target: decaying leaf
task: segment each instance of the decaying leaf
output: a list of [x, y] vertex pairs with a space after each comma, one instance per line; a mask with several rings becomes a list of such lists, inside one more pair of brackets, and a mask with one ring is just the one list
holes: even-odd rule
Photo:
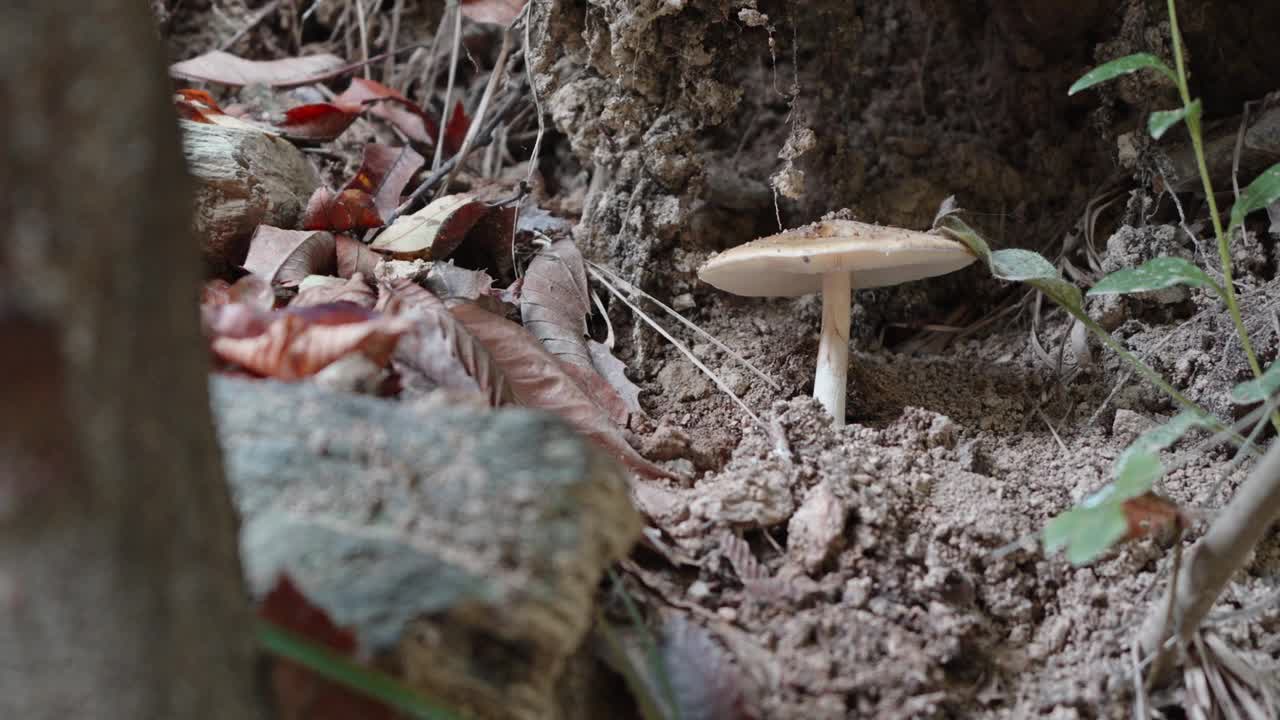
[[402, 259], [428, 258], [433, 259], [445, 259], [457, 249], [473, 226], [492, 209], [489, 205], [478, 201], [466, 194], [455, 194], [439, 198], [413, 214], [400, 217], [375, 238], [370, 245], [371, 249]]
[[608, 415], [612, 422], [620, 427], [627, 427], [630, 423], [631, 410], [606, 379], [591, 367], [576, 364], [557, 358], [562, 368]]
[[488, 269], [495, 278], [504, 282], [512, 282], [515, 278], [513, 245], [515, 241], [516, 206], [491, 206], [491, 211], [482, 217], [467, 234], [466, 240], [453, 255], [457, 263], [463, 266]]
[[1149, 536], [1157, 536], [1170, 529], [1185, 527], [1188, 523], [1176, 503], [1153, 492], [1148, 492], [1142, 495], [1124, 500], [1121, 506], [1128, 528], [1124, 540], [1129, 541]]
[[347, 235], [336, 235], [335, 240], [335, 246], [338, 277], [349, 278], [359, 272], [367, 277], [373, 277], [377, 264], [382, 260], [382, 256], [372, 251], [363, 243]]
[[290, 302], [290, 307], [297, 308], [341, 302], [348, 302], [370, 310], [377, 302], [377, 295], [369, 285], [364, 275], [357, 273], [348, 279], [329, 276], [312, 275], [304, 279], [299, 286], [299, 294]]
[[[280, 717], [311, 720], [336, 720], [350, 718], [367, 718], [371, 720], [389, 720], [396, 716], [391, 708], [316, 675], [300, 665], [281, 659], [272, 659], [271, 681]], [[273, 588], [263, 599], [258, 609], [259, 616], [277, 626], [343, 655], [350, 656], [356, 652], [357, 640], [351, 631], [338, 627], [323, 610], [309, 602], [288, 576], [281, 575]]]
[[458, 267], [451, 262], [437, 262], [431, 264], [423, 280], [424, 285], [433, 293], [444, 301], [464, 300], [477, 301], [487, 309], [491, 309], [493, 279], [485, 272]]
[[349, 106], [365, 106], [372, 115], [387, 121], [399, 130], [412, 141], [433, 146], [439, 129], [434, 119], [421, 108], [396, 90], [371, 80], [360, 78], [353, 78], [350, 85], [334, 102]]
[[520, 298], [520, 311], [524, 327], [543, 343], [548, 352], [565, 362], [588, 368], [593, 367], [586, 343], [587, 319], [590, 312], [590, 300], [585, 268], [581, 254], [572, 240], [560, 240], [537, 253], [526, 270]]
[[295, 140], [320, 141], [328, 141], [337, 138], [358, 118], [360, 108], [332, 103], [313, 103], [294, 107], [287, 110], [283, 119], [275, 124], [285, 136]]
[[333, 274], [336, 270], [336, 256], [335, 241], [332, 234], [324, 231], [294, 231], [264, 225], [260, 225], [255, 232], [243, 267], [267, 280], [272, 286], [281, 287], [295, 286], [306, 276], [316, 274]]
[[598, 374], [608, 382], [621, 402], [622, 406], [631, 414], [643, 414], [643, 410], [639, 400], [640, 389], [625, 375], [626, 365], [615, 357], [605, 344], [592, 340], [588, 340], [587, 345], [592, 364]]
[[414, 322], [413, 330], [401, 338], [392, 357], [392, 366], [400, 376], [403, 393], [411, 396], [425, 393], [436, 388], [442, 388], [479, 393], [490, 407], [513, 403], [512, 389], [502, 370], [487, 351], [446, 308], [443, 302], [416, 283], [402, 280], [393, 287], [384, 287], [382, 295], [390, 312], [398, 317], [408, 318]]
[[[265, 330], [255, 335], [216, 336], [217, 322], [211, 348], [216, 356], [258, 375], [284, 380], [297, 380], [314, 374], [339, 358], [352, 353], [360, 352], [380, 366], [385, 367], [400, 336], [412, 329], [412, 323], [404, 319], [379, 314], [350, 303], [336, 303], [296, 309], [288, 309], [267, 314]], [[238, 305], [215, 307], [225, 315]]]
[[346, 189], [337, 193], [323, 186], [316, 189], [309, 200], [301, 223], [305, 230], [323, 230], [337, 232], [344, 232], [370, 229], [383, 226], [383, 222], [372, 196], [360, 189]]
[[506, 26], [510, 25], [520, 14], [527, 0], [462, 0], [461, 9], [464, 16], [473, 21], [480, 23], [496, 24]]
[[255, 131], [270, 134], [278, 134], [272, 128], [226, 114], [214, 99], [207, 91], [195, 89], [182, 89], [175, 92], [174, 100], [175, 109], [179, 117], [193, 122], [218, 125], [232, 128]]
[[360, 190], [372, 196], [379, 215], [385, 221], [400, 204], [402, 192], [414, 175], [425, 163], [424, 157], [409, 147], [395, 147], [372, 143], [364, 147], [362, 164], [356, 175], [345, 186], [345, 190]]
[[600, 407], [585, 390], [574, 381], [530, 333], [522, 327], [473, 303], [450, 303], [450, 311], [486, 349], [506, 374], [518, 404], [556, 413], [633, 470], [649, 477], [676, 479], [672, 474], [642, 457], [628, 444], [605, 410]]
[[258, 84], [274, 87], [285, 87], [309, 84], [326, 79], [327, 74], [344, 66], [342, 59], [330, 54], [324, 54], [267, 61], [250, 61], [222, 51], [213, 51], [191, 59], [170, 65], [170, 75], [176, 78], [235, 86]]

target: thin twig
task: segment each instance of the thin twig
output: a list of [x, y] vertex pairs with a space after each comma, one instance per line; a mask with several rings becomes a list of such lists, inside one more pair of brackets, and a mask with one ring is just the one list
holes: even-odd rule
[[364, 63], [363, 72], [365, 79], [372, 79], [371, 71], [369, 66], [368, 37], [368, 29], [364, 6], [361, 0], [354, 0], [355, 10], [359, 34], [362, 63]]
[[400, 27], [401, 14], [403, 10], [404, 0], [395, 0], [392, 12], [391, 28], [388, 43], [388, 56], [385, 61], [382, 75], [384, 84], [395, 88], [395, 67], [392, 57], [396, 49]]
[[273, 0], [265, 5], [239, 30], [229, 39], [222, 44], [218, 49], [222, 51], [226, 51], [232, 47], [249, 32], [278, 8], [281, 0]]
[[[454, 172], [461, 167], [475, 142], [479, 130], [482, 125], [490, 104], [505, 74], [506, 65], [509, 58], [513, 42], [513, 34], [508, 27], [503, 33], [501, 48], [488, 82], [462, 144], [455, 155], [456, 161], [453, 169], [445, 178], [440, 187], [447, 188]], [[437, 147], [437, 157], [441, 148]]]
[[448, 124], [452, 114], [451, 107], [458, 62], [458, 55], [461, 42], [461, 12], [458, 0], [448, 0], [448, 11], [453, 13], [454, 26], [453, 31], [453, 39], [449, 71], [437, 142], [433, 158], [432, 167], [433, 172], [439, 170], [443, 160], [444, 152], [444, 141]]

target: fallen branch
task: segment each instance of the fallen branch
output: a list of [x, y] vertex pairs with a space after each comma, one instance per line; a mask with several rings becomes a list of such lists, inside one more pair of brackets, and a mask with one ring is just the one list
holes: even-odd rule
[[[1280, 442], [1275, 442], [1261, 459], [1248, 478], [1201, 539], [1185, 554], [1186, 562], [1160, 601], [1154, 605], [1145, 622], [1140, 636], [1144, 653], [1150, 654], [1157, 651], [1176, 633], [1180, 644], [1189, 642], [1231, 577], [1246, 564], [1257, 544], [1280, 514]], [[1166, 679], [1172, 664], [1163, 662], [1163, 668], [1153, 668], [1152, 684], [1159, 684]]]

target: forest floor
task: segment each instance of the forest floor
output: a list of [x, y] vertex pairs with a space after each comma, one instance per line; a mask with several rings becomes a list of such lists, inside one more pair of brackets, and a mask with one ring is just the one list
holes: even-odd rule
[[[1171, 537], [1127, 542], [1084, 568], [1043, 552], [1037, 539], [1046, 522], [1108, 483], [1115, 458], [1139, 435], [1174, 415], [1177, 408], [1105, 349], [1074, 334], [1072, 318], [1021, 287], [998, 283], [978, 264], [946, 279], [856, 294], [847, 427], [837, 428], [810, 397], [821, 309], [817, 298], [747, 299], [728, 296], [696, 280], [696, 268], [716, 251], [779, 229], [772, 199], [745, 212], [714, 205], [682, 215], [665, 246], [620, 246], [589, 237], [581, 243], [587, 259], [625, 271], [647, 267], [632, 277], [759, 368], [777, 387], [643, 303], [760, 418], [757, 423], [682, 354], [602, 290], [628, 375], [644, 392], [626, 438], [640, 453], [688, 481], [636, 480], [634, 500], [651, 525], [645, 540], [620, 567], [622, 583], [653, 617], [689, 619], [706, 629], [740, 669], [750, 706], [766, 718], [925, 717], [1010, 718], [1130, 717], [1136, 663], [1132, 649], [1138, 630], [1171, 576]], [[1188, 203], [1190, 238], [1170, 197], [1115, 170], [1116, 137], [1060, 118], [1022, 152], [1043, 153], [1012, 172], [973, 138], [954, 129], [959, 108], [881, 142], [891, 158], [862, 168], [868, 188], [883, 190], [850, 207], [862, 218], [923, 228], [950, 189], [945, 178], [959, 176], [961, 202], [985, 209], [978, 222], [996, 230], [1000, 246], [1025, 246], [1072, 262], [1090, 278], [1161, 255], [1181, 255], [1211, 267], [1217, 260], [1198, 206]], [[1230, 417], [1229, 390], [1249, 375], [1217, 298], [1203, 290], [1181, 291], [1088, 305], [1117, 338], [1199, 403]], [[1280, 541], [1272, 534], [1222, 597], [1211, 629], [1259, 665], [1270, 664], [1280, 643], [1274, 576], [1280, 569]], [[1245, 476], [1251, 464], [1230, 465], [1231, 450], [1194, 437], [1168, 453], [1158, 491], [1191, 514], [1190, 544]], [[1275, 237], [1263, 230], [1235, 247], [1242, 306], [1264, 366], [1274, 360], [1278, 345]], [[247, 26], [263, 5], [175, 3], [164, 27], [179, 59], [205, 52]], [[596, 186], [577, 141], [553, 130], [541, 157], [543, 208], [576, 221]], [[743, 139], [737, 170], [763, 187], [793, 129], [775, 109], [764, 130]], [[295, 38], [318, 30], [278, 18], [279, 10], [245, 33], [233, 50], [247, 58], [270, 59], [295, 55]], [[332, 178], [360, 164], [359, 142], [347, 136], [319, 159]], [[498, 42], [478, 30], [467, 35], [463, 64], [490, 67]], [[415, 41], [433, 32], [440, 13], [410, 2]], [[872, 31], [907, 33], [869, 11], [862, 31], [869, 45], [893, 43]], [[1175, 718], [1186, 692], [1179, 682], [1155, 698]], [[486, 74], [470, 73], [461, 94], [472, 110]], [[869, 85], [903, 84], [892, 76], [862, 78]], [[1054, 83], [1088, 66], [1087, 52]], [[1075, 162], [1086, 171], [1049, 185]], [[1228, 613], [1261, 605], [1270, 609], [1231, 619]], [[920, 98], [906, 92], [891, 102], [916, 105]], [[514, 155], [528, 147], [528, 137], [508, 143]], [[1012, 176], [1015, 187], [983, 190]], [[805, 213], [791, 204], [788, 219]]]

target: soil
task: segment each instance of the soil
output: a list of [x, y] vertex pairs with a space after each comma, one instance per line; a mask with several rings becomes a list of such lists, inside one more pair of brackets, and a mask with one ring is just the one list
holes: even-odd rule
[[[588, 257], [617, 269], [758, 366], [778, 387], [684, 330], [677, 334], [762, 421], [757, 423], [677, 350], [615, 302], [608, 313], [649, 418], [633, 427], [633, 442], [645, 455], [695, 479], [685, 485], [640, 481], [635, 498], [657, 531], [624, 567], [627, 585], [645, 606], [677, 612], [705, 626], [737, 661], [765, 718], [925, 717], [1130, 717], [1136, 632], [1168, 578], [1173, 557], [1170, 538], [1132, 541], [1082, 569], [1042, 552], [1034, 540], [1046, 521], [1107, 483], [1115, 458], [1139, 433], [1175, 414], [1169, 399], [1137, 379], [1111, 351], [1074, 338], [1071, 318], [976, 267], [932, 281], [856, 294], [847, 428], [837, 429], [809, 397], [821, 310], [817, 298], [750, 300], [726, 296], [696, 281], [696, 268], [714, 252], [842, 208], [862, 220], [924, 229], [950, 194], [997, 246], [1032, 248], [1087, 279], [1161, 255], [1181, 255], [1212, 269], [1217, 258], [1199, 199], [1184, 194], [1181, 209], [1156, 191], [1154, 153], [1140, 131], [1146, 111], [1173, 106], [1169, 88], [1139, 74], [1106, 89], [1069, 98], [1064, 89], [1090, 65], [1133, 51], [1169, 54], [1163, 2], [1039, 2], [993, 7], [949, 0], [774, 2], [767, 0], [549, 0], [535, 4], [529, 56], [554, 133], [539, 163], [555, 208], [582, 209], [575, 235]], [[1225, 418], [1238, 414], [1227, 394], [1250, 375], [1222, 307], [1204, 291], [1179, 290], [1120, 300], [1090, 300], [1090, 313], [1190, 397]], [[1186, 1], [1184, 30], [1213, 121], [1271, 90], [1241, 60], [1276, 53], [1275, 23], [1241, 26], [1237, 9]], [[1199, 518], [1211, 518], [1250, 468], [1229, 466], [1230, 453], [1195, 436], [1166, 455], [1172, 470], [1157, 489]], [[1275, 238], [1261, 224], [1234, 253], [1246, 319], [1264, 366], [1277, 355]], [[1245, 608], [1272, 596], [1280, 544], [1272, 535], [1223, 597], [1218, 612]], [[1270, 611], [1214, 627], [1247, 657], [1263, 663], [1280, 641], [1280, 616]], [[1185, 700], [1181, 684], [1155, 698], [1175, 716]], [[1221, 33], [1239, 33], [1255, 57], [1235, 47], [1226, 63]], [[439, 17], [426, 3], [405, 2], [412, 12]], [[173, 27], [199, 27], [187, 15]]]

